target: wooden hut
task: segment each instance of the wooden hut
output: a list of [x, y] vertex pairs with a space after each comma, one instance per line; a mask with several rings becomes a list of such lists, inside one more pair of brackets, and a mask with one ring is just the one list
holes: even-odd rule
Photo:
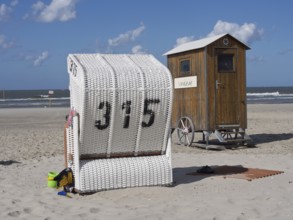
[[[237, 39], [229, 34], [222, 34], [183, 44], [165, 53], [168, 63], [168, 67], [172, 74], [174, 81], [174, 98], [172, 114], [172, 128], [178, 128], [178, 135], [181, 143], [187, 145], [191, 145], [193, 138], [193, 131], [199, 131], [204, 132], [204, 140], [214, 133], [221, 142], [236, 141], [244, 141], [249, 139], [245, 132], [247, 125], [246, 81], [246, 50], [250, 49], [247, 45]], [[191, 132], [192, 137], [189, 137]]]

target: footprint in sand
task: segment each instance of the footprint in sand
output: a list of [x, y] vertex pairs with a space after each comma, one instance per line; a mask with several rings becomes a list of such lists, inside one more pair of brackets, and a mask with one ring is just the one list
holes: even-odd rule
[[33, 211], [29, 208], [24, 208], [24, 210], [23, 211], [27, 214], [29, 214]]
[[9, 211], [8, 216], [15, 217], [19, 217], [21, 213], [20, 211], [12, 211], [14, 212], [10, 212]]
[[89, 212], [90, 210], [90, 213], [98, 213], [100, 211], [99, 208], [90, 208]]

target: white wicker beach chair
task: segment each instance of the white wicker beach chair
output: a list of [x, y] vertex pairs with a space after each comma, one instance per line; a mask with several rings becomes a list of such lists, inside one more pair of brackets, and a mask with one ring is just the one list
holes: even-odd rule
[[142, 186], [167, 185], [172, 183], [170, 128], [170, 122], [172, 102], [172, 78], [169, 70], [151, 55], [78, 54], [69, 54], [68, 59], [68, 70], [70, 77], [70, 95], [72, 123], [66, 130], [68, 167], [72, 168], [74, 174], [75, 188], [82, 193], [109, 189]]

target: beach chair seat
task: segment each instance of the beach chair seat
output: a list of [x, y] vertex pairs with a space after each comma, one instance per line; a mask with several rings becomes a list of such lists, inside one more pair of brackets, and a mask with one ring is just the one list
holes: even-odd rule
[[68, 167], [73, 169], [76, 190], [82, 193], [110, 189], [141, 186], [168, 185], [172, 183], [171, 149], [170, 134], [170, 122], [172, 102], [172, 80], [171, 75], [167, 68], [150, 55], [124, 55], [102, 54], [69, 54], [68, 59], [68, 70], [70, 77], [70, 95], [72, 118], [70, 125], [66, 128], [67, 154]]

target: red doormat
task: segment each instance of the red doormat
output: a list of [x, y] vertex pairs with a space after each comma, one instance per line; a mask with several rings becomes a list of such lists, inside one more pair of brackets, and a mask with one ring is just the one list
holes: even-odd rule
[[264, 169], [250, 168], [246, 168], [242, 166], [230, 166], [224, 165], [226, 166], [212, 166], [211, 169], [215, 172], [213, 173], [197, 173], [199, 172], [188, 173], [185, 175], [205, 176], [222, 176], [225, 178], [233, 178], [244, 179], [250, 181], [254, 179], [266, 177], [279, 174], [284, 173], [284, 171], [268, 170]]

